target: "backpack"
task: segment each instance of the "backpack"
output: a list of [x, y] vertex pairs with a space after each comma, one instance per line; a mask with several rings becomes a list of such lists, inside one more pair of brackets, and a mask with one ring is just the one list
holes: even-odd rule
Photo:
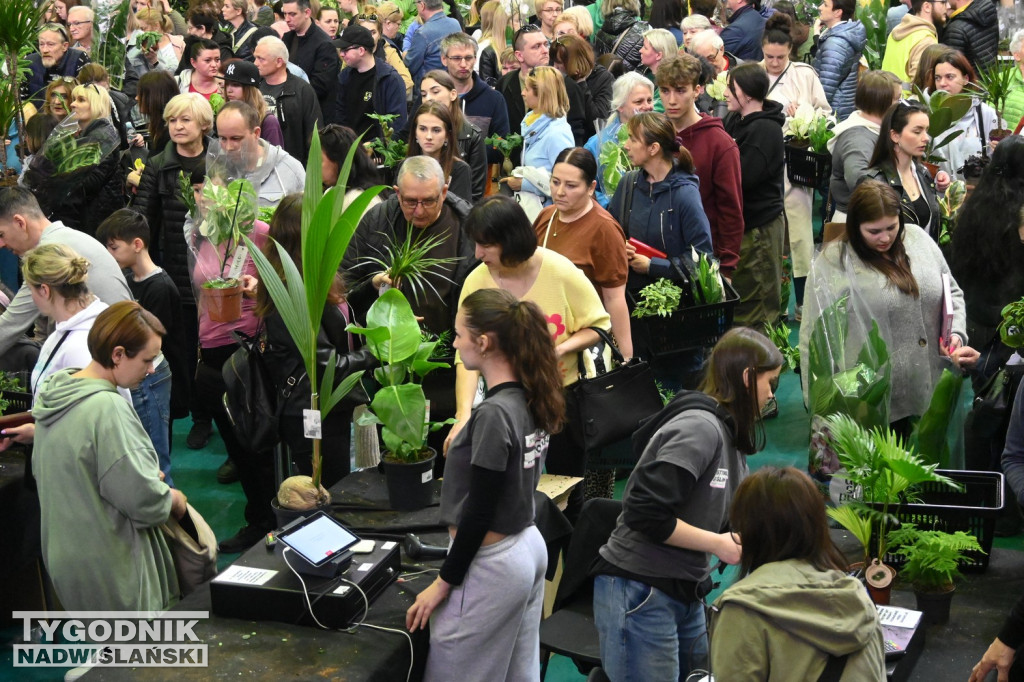
[[224, 407], [232, 424], [235, 435], [242, 446], [251, 453], [263, 453], [271, 450], [280, 442], [279, 427], [280, 403], [275, 385], [263, 356], [266, 341], [259, 331], [252, 338], [237, 330], [233, 333], [240, 346], [222, 366], [222, 375], [226, 389], [223, 398]]

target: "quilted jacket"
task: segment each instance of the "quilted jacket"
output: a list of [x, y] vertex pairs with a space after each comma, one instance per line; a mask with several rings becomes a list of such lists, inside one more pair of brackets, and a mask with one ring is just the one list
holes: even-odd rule
[[991, 0], [972, 0], [964, 10], [948, 19], [940, 42], [963, 53], [976, 71], [994, 62], [998, 53], [999, 31], [996, 3]]
[[828, 100], [840, 120], [844, 119], [856, 109], [854, 103], [858, 72], [858, 64], [866, 42], [866, 32], [864, 26], [857, 20], [840, 22], [823, 33], [819, 42], [813, 65], [817, 70]]

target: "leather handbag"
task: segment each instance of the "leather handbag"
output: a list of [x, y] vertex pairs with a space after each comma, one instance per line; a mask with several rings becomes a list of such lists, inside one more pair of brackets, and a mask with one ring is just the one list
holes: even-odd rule
[[173, 517], [160, 526], [172, 555], [178, 579], [179, 589], [182, 597], [187, 596], [202, 584], [216, 576], [218, 553], [215, 534], [205, 520], [191, 504], [187, 504], [186, 514], [180, 520]]
[[613, 360], [619, 365], [603, 373], [599, 364], [597, 377], [585, 377], [583, 350], [578, 356], [579, 381], [566, 389], [568, 427], [575, 442], [588, 453], [596, 452], [609, 445], [630, 437], [644, 419], [659, 411], [663, 406], [653, 372], [648, 363], [637, 358], [626, 361], [605, 330], [593, 328], [610, 349]]

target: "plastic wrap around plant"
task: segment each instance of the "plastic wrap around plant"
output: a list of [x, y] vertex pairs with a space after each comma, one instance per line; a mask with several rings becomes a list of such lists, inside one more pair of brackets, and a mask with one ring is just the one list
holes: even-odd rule
[[253, 184], [246, 176], [246, 169], [255, 167], [258, 162], [259, 149], [241, 149], [234, 151], [224, 151], [216, 141], [211, 144], [207, 154], [207, 173], [201, 191], [195, 194], [195, 213], [186, 219], [185, 232], [189, 247], [193, 286], [198, 301], [202, 289], [228, 288], [237, 285], [249, 253], [242, 237], [252, 235], [258, 215], [258, 194]]

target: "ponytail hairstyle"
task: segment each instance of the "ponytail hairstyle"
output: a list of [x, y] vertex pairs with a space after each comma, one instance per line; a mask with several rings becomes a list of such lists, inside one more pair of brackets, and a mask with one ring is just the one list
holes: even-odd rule
[[662, 155], [666, 160], [673, 161], [677, 167], [689, 173], [694, 173], [694, 165], [692, 157], [689, 151], [680, 145], [676, 137], [674, 127], [665, 114], [654, 112], [643, 112], [632, 117], [627, 123], [630, 136], [648, 145], [656, 143], [660, 145]]
[[746, 327], [736, 327], [725, 333], [713, 349], [704, 378], [698, 390], [712, 397], [731, 414], [734, 422], [734, 445], [741, 452], [748, 455], [754, 454], [763, 447], [765, 438], [757, 392], [757, 376], [764, 372], [772, 371], [781, 367], [785, 360], [775, 345], [762, 333]]
[[[902, 292], [918, 299], [920, 294], [918, 285], [911, 269], [911, 265], [904, 246], [905, 223], [899, 197], [894, 190], [884, 183], [876, 180], [865, 180], [856, 187], [848, 203], [846, 230], [847, 239], [857, 256], [868, 266], [882, 273], [890, 283], [899, 288]], [[899, 228], [895, 239], [887, 253], [883, 255], [866, 245], [860, 228], [863, 223], [878, 221], [884, 218], [896, 218], [899, 222]]]
[[497, 348], [509, 362], [514, 374], [523, 385], [531, 414], [537, 427], [551, 434], [559, 432], [565, 420], [565, 404], [560, 370], [546, 320], [538, 305], [530, 301], [520, 301], [505, 289], [481, 289], [467, 296], [461, 306], [466, 325], [474, 336], [488, 334], [495, 341]]
[[59, 243], [42, 244], [24, 254], [22, 265], [22, 273], [24, 281], [36, 290], [42, 285], [47, 285], [51, 291], [67, 301], [78, 301], [83, 304], [87, 304], [91, 297], [87, 282], [89, 261], [81, 256], [70, 247]]

